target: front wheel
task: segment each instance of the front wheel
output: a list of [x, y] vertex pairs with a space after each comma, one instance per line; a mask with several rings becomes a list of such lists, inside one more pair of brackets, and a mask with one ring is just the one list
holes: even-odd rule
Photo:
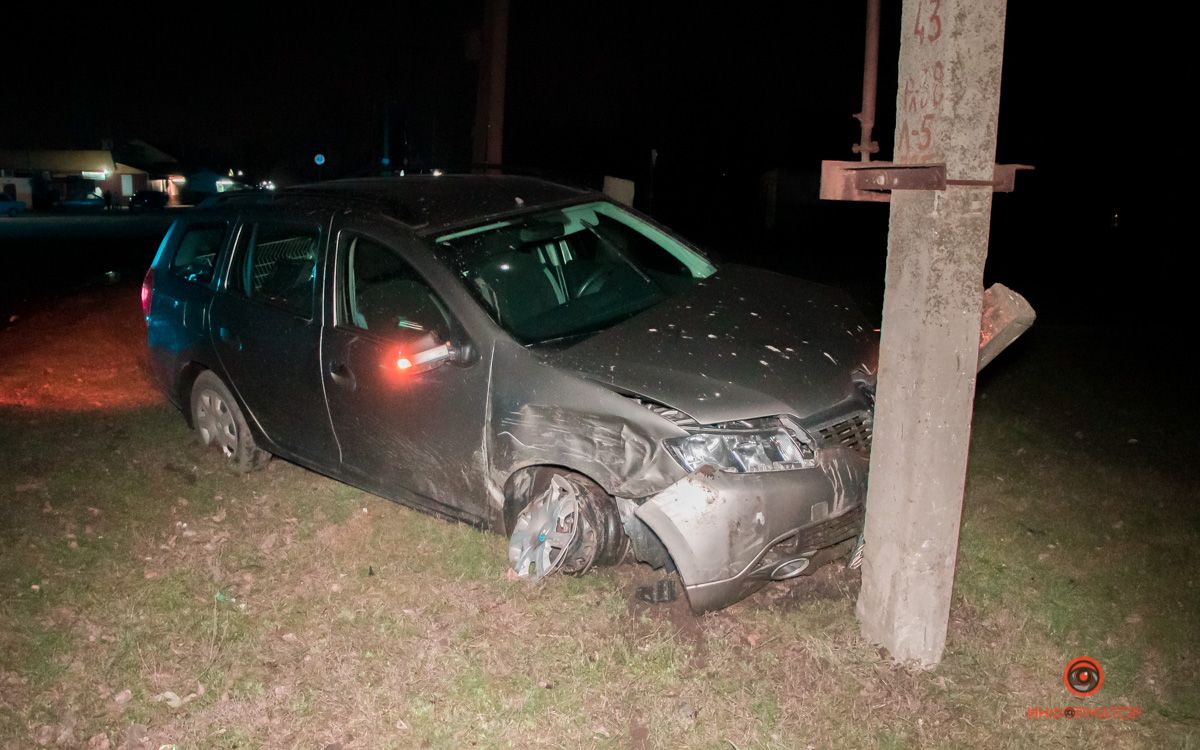
[[232, 462], [240, 472], [251, 471], [264, 465], [271, 455], [257, 447], [247, 423], [235, 399], [219, 377], [210, 371], [205, 371], [198, 376], [193, 386], [191, 396], [191, 407], [192, 423], [202, 444], [206, 446], [217, 446], [226, 458]]
[[506, 521], [506, 530], [509, 536], [509, 562], [519, 577], [538, 579], [555, 572], [579, 576], [597, 566], [615, 565], [625, 557], [629, 542], [624, 532], [615, 502], [598, 486], [582, 474], [546, 467], [533, 470], [524, 481], [517, 483], [521, 488], [510, 501]]

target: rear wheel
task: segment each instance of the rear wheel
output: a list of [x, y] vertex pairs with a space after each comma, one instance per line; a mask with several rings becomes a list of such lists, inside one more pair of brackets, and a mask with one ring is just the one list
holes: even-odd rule
[[511, 498], [506, 520], [510, 563], [519, 576], [539, 579], [555, 571], [570, 575], [583, 575], [594, 567], [617, 564], [624, 558], [628, 545], [615, 502], [599, 486], [583, 475], [562, 469], [545, 467], [532, 470], [530, 475], [514, 485], [519, 488], [515, 497]]
[[197, 377], [191, 392], [191, 407], [192, 423], [203, 446], [217, 446], [226, 458], [230, 460], [239, 471], [250, 471], [264, 465], [271, 455], [257, 447], [247, 423], [235, 399], [219, 377], [210, 371], [205, 371]]

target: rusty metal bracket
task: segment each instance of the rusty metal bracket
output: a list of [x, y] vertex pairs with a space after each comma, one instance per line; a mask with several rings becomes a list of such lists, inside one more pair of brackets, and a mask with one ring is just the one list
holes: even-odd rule
[[996, 164], [992, 181], [947, 179], [945, 164], [898, 164], [889, 162], [822, 161], [820, 198], [826, 200], [889, 202], [891, 190], [944, 190], [949, 186], [991, 186], [994, 192], [1012, 192], [1015, 187], [1015, 175], [1018, 170], [1032, 170], [1033, 166], [1017, 164]]

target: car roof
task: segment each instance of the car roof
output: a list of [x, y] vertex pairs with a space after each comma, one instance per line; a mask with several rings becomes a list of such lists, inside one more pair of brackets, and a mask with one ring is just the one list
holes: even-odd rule
[[536, 178], [510, 175], [414, 175], [402, 177], [355, 178], [303, 185], [272, 191], [224, 193], [208, 204], [213, 207], [298, 202], [316, 200], [377, 211], [426, 234], [461, 225], [485, 222], [500, 216], [602, 196], [594, 191], [572, 187]]

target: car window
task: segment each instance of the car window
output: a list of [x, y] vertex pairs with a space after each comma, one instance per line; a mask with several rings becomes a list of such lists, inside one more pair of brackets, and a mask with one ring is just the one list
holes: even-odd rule
[[277, 224], [272, 222], [255, 222], [244, 225], [239, 235], [234, 261], [230, 286], [250, 298], [266, 302], [306, 318], [312, 318], [313, 301], [320, 234], [318, 227]]
[[192, 225], [185, 230], [170, 265], [171, 274], [188, 281], [204, 284], [211, 282], [216, 262], [225, 238], [226, 225], [222, 223], [212, 224]]
[[522, 216], [436, 237], [433, 252], [456, 272], [497, 323], [523, 343], [531, 344], [583, 336], [605, 329], [680, 292], [714, 273], [716, 268], [703, 257], [663, 231], [612, 203], [591, 202]]
[[345, 232], [341, 238], [343, 265], [341, 271], [341, 322], [346, 325], [383, 334], [399, 334], [405, 338], [420, 338], [427, 336], [437, 344], [445, 341], [450, 331], [450, 317], [441, 299], [416, 271], [392, 249], [370, 238]]

